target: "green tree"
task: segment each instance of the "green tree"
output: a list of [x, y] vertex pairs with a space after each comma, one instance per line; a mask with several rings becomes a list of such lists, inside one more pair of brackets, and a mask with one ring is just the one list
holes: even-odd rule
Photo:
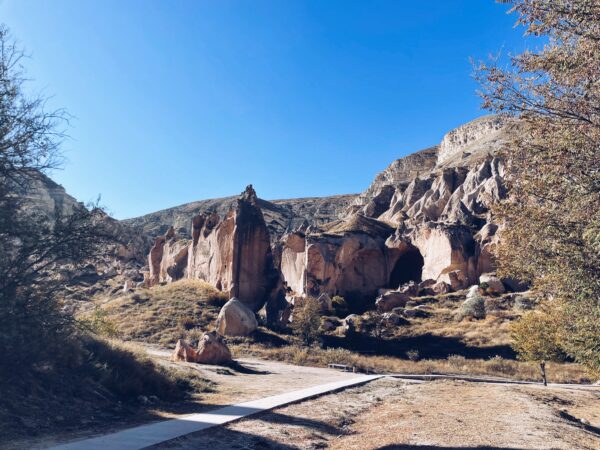
[[559, 316], [556, 311], [533, 311], [526, 313], [519, 321], [512, 323], [512, 330], [513, 346], [522, 360], [539, 362], [543, 383], [547, 386], [546, 369], [546, 362], [551, 361], [559, 361], [564, 359], [561, 342]]
[[321, 323], [321, 311], [322, 307], [317, 298], [308, 295], [300, 304], [294, 306], [291, 327], [295, 334], [301, 337], [305, 344], [310, 344], [318, 338], [319, 334], [319, 330]]
[[600, 3], [596, 0], [507, 0], [518, 17], [517, 24], [525, 27], [527, 36], [544, 38], [538, 49], [511, 57], [508, 68], [499, 66], [496, 62], [480, 64], [476, 73], [482, 87], [481, 94], [486, 108], [513, 118], [518, 137], [507, 150], [507, 181], [511, 190], [510, 198], [495, 211], [505, 224], [498, 256], [501, 274], [530, 282], [537, 298], [547, 305], [547, 310], [561, 309], [564, 317], [556, 326], [561, 328], [562, 346], [567, 353], [594, 372], [600, 372], [600, 83]]

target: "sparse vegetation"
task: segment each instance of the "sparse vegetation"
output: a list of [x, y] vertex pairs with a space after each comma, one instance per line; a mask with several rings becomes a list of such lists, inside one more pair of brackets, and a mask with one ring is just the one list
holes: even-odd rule
[[[422, 359], [415, 361], [395, 357], [362, 355], [358, 353], [344, 349], [334, 348], [323, 349], [319, 347], [307, 347], [303, 345], [289, 345], [277, 348], [245, 342], [231, 345], [235, 357], [250, 356], [287, 362], [294, 364], [323, 367], [330, 363], [341, 364], [353, 367], [362, 372], [427, 374], [440, 373], [452, 373], [472, 375], [500, 376], [519, 380], [538, 381], [539, 377], [537, 365], [535, 364], [496, 357], [491, 359], [473, 359], [460, 356], [451, 356], [447, 359]], [[549, 381], [561, 383], [591, 382], [583, 367], [576, 364], [570, 364], [548, 363]]]
[[301, 304], [294, 307], [292, 324], [291, 325], [292, 330], [302, 339], [305, 344], [309, 345], [315, 341], [319, 335], [319, 330], [321, 323], [321, 312], [322, 308], [320, 303], [317, 298], [307, 296], [302, 300]]
[[463, 320], [461, 319], [467, 318], [484, 319], [486, 315], [485, 299], [481, 294], [478, 286], [472, 286], [467, 295], [466, 299], [462, 304], [457, 316], [458, 320]]
[[169, 346], [173, 346], [178, 338], [183, 338], [192, 343], [198, 339], [200, 333], [198, 330], [206, 331], [213, 328], [221, 306], [227, 301], [227, 296], [207, 283], [197, 280], [180, 280], [173, 283], [148, 289], [143, 289], [127, 295], [108, 301], [101, 306], [104, 316], [113, 323], [119, 335], [128, 340], [141, 341]]

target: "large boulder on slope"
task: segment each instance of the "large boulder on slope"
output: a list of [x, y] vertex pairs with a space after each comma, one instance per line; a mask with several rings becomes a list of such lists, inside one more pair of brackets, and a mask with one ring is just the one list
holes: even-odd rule
[[400, 292], [396, 291], [391, 291], [384, 294], [377, 298], [375, 303], [378, 310], [382, 312], [387, 312], [392, 311], [395, 307], [405, 306], [408, 301], [410, 301], [411, 297], [405, 293]]
[[225, 336], [246, 336], [255, 331], [258, 326], [257, 320], [253, 311], [251, 310], [237, 298], [232, 298], [222, 307], [219, 313], [216, 324], [216, 330], [221, 334]]

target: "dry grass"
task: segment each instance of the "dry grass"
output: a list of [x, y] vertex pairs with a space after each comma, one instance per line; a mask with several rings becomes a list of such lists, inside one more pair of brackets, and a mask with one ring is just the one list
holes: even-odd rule
[[22, 373], [12, 379], [0, 379], [1, 394], [0, 401], [0, 435], [7, 440], [38, 436], [60, 432], [67, 432], [98, 427], [102, 428], [141, 417], [152, 418], [154, 413], [148, 410], [161, 405], [175, 405], [210, 389], [211, 383], [197, 375], [184, 373], [155, 363], [147, 356], [145, 351], [130, 344], [88, 336], [81, 336], [77, 346], [71, 347], [78, 352], [72, 355], [71, 364], [36, 368], [30, 373]]
[[[451, 355], [446, 359], [430, 359], [414, 361], [388, 356], [380, 356], [362, 355], [345, 349], [335, 348], [324, 349], [317, 347], [309, 347], [294, 345], [272, 348], [254, 343], [239, 343], [231, 346], [235, 357], [250, 356], [286, 362], [298, 365], [319, 366], [325, 366], [329, 364], [342, 364], [363, 372], [418, 374], [433, 374], [437, 373], [454, 374], [496, 376], [518, 380], [533, 381], [540, 381], [539, 370], [537, 364], [505, 359], [497, 356], [489, 359], [468, 359], [461, 356]], [[576, 364], [566, 363], [551, 363], [547, 364], [548, 380], [555, 383], [587, 383], [591, 381], [582, 367]]]
[[106, 313], [106, 318], [113, 322], [120, 337], [127, 340], [141, 341], [169, 346], [174, 345], [177, 339], [184, 338], [193, 341], [199, 337], [200, 331], [213, 327], [220, 308], [227, 300], [227, 296], [207, 283], [196, 280], [181, 280], [170, 284], [142, 290], [111, 300], [102, 304], [102, 308]]
[[422, 297], [413, 299], [415, 306], [421, 305], [422, 310], [427, 313], [427, 317], [417, 318], [411, 318], [408, 326], [398, 327], [391, 335], [398, 338], [412, 336], [420, 336], [428, 334], [435, 336], [460, 339], [464, 344], [474, 347], [481, 347], [510, 345], [511, 341], [510, 330], [510, 323], [521, 316], [521, 312], [515, 310], [513, 296], [507, 295], [500, 297], [486, 299], [486, 315], [484, 319], [460, 318], [460, 310], [465, 297], [464, 291], [432, 297]]

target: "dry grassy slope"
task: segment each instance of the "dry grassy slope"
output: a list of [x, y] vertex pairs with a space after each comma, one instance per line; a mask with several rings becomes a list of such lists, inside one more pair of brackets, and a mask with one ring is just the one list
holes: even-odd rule
[[111, 299], [100, 301], [101, 307], [106, 314], [108, 319], [114, 323], [120, 336], [125, 339], [168, 346], [174, 345], [177, 339], [182, 337], [191, 338], [196, 336], [201, 330], [205, 330], [213, 326], [221, 306], [227, 301], [227, 296], [207, 283], [197, 280], [181, 280], [174, 283], [149, 289], [140, 289], [134, 293]]
[[[362, 316], [359, 333], [351, 338], [341, 336], [334, 331], [322, 335], [325, 348], [303, 346], [296, 336], [286, 333], [278, 333], [262, 328], [251, 337], [228, 339], [235, 356], [252, 356], [289, 362], [296, 364], [322, 366], [331, 363], [338, 363], [381, 372], [401, 372], [422, 373], [445, 372], [499, 375], [531, 380], [539, 378], [537, 365], [514, 361], [510, 347], [510, 322], [520, 316], [511, 295], [487, 299], [488, 315], [484, 320], [456, 319], [464, 298], [464, 292], [433, 297], [415, 298], [415, 306], [420, 307], [422, 317], [408, 318], [400, 325], [388, 325], [382, 330], [376, 330], [377, 313], [371, 312]], [[173, 347], [177, 339], [182, 338], [195, 343], [203, 332], [213, 328], [221, 305], [227, 300], [223, 294], [204, 282], [193, 280], [182, 280], [171, 284], [143, 290], [120, 297], [101, 301], [102, 308], [124, 339]], [[579, 381], [587, 379], [581, 368], [573, 364], [551, 365], [549, 376], [552, 381]]]

